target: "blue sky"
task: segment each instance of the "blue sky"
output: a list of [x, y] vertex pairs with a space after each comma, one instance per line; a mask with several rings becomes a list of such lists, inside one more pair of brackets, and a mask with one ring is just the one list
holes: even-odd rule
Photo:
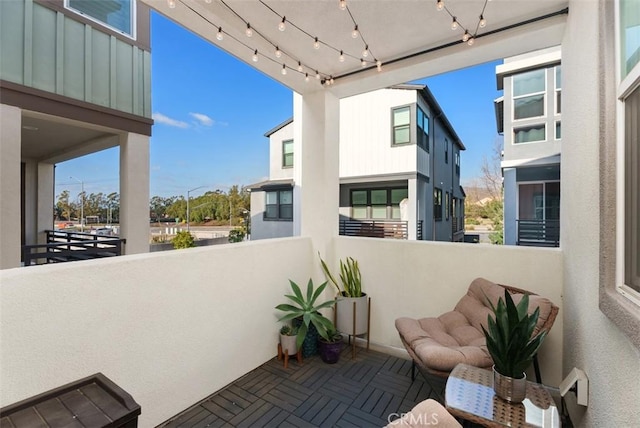
[[[262, 134], [292, 116], [293, 98], [290, 90], [159, 15], [152, 13], [152, 109], [155, 121], [150, 144], [150, 196], [186, 195], [188, 189], [206, 186], [193, 194], [236, 184], [243, 185], [254, 183], [268, 176], [268, 139]], [[467, 148], [461, 158], [461, 175], [463, 184], [478, 175], [483, 155], [490, 158], [493, 143], [497, 136], [492, 102], [499, 94], [495, 87], [495, 62], [456, 72], [420, 80], [427, 83]], [[56, 165], [56, 195], [67, 188], [72, 196], [80, 192], [80, 184], [70, 176], [84, 181], [86, 193], [109, 193], [118, 190], [119, 152], [115, 148]]]

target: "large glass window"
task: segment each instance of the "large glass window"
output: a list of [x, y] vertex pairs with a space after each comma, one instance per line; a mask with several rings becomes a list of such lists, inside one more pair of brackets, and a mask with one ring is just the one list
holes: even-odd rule
[[429, 152], [429, 117], [424, 113], [420, 107], [417, 107], [417, 144], [428, 152]]
[[393, 143], [394, 145], [410, 143], [410, 122], [411, 122], [410, 118], [411, 114], [409, 105], [405, 107], [397, 108], [392, 109], [393, 125]]
[[513, 92], [514, 114], [514, 120], [535, 117], [539, 117], [544, 115], [545, 94], [546, 86], [545, 80], [546, 78], [546, 69], [538, 69], [513, 76]]
[[514, 138], [513, 142], [516, 144], [521, 143], [533, 142], [544, 141], [546, 140], [546, 126], [543, 124], [514, 128]]
[[294, 145], [293, 140], [286, 140], [282, 142], [282, 166], [285, 168], [293, 166], [293, 155]]
[[640, 5], [638, 0], [620, 0], [620, 9], [619, 13], [620, 19], [620, 44], [621, 78], [623, 79], [631, 72], [634, 67], [640, 63]]
[[394, 219], [400, 220], [401, 216], [400, 203], [403, 199], [408, 198], [408, 189], [391, 189], [391, 205], [392, 213], [391, 217]]
[[555, 69], [555, 110], [556, 114], [560, 114], [561, 112], [561, 80], [562, 76], [561, 71], [561, 66], [556, 66]]
[[352, 214], [352, 218], [357, 219], [365, 219], [369, 216], [367, 214], [368, 196], [368, 192], [365, 190], [354, 190], [351, 192]]
[[264, 220], [293, 220], [293, 190], [288, 189], [286, 190], [278, 190], [265, 192], [265, 207]]
[[65, 0], [65, 7], [76, 12], [86, 16], [95, 21], [105, 25], [118, 32], [122, 33], [131, 37], [135, 37], [134, 25], [135, 11], [135, 0]]
[[434, 220], [437, 221], [441, 221], [442, 219], [442, 190], [438, 188], [434, 188]]
[[390, 219], [398, 220], [401, 218], [399, 202], [408, 197], [408, 188], [392, 188], [390, 189], [373, 189], [351, 190], [351, 217], [355, 219], [389, 220]]

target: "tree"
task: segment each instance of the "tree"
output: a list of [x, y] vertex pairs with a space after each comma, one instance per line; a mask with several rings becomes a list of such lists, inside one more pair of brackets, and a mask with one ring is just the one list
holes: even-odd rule
[[63, 190], [58, 196], [56, 206], [56, 210], [61, 213], [60, 215], [67, 219], [65, 220], [70, 220], [71, 214], [71, 207], [69, 201], [69, 190]]
[[173, 239], [172, 242], [175, 249], [181, 249], [186, 248], [195, 247], [195, 240], [193, 236], [187, 231], [179, 231]]

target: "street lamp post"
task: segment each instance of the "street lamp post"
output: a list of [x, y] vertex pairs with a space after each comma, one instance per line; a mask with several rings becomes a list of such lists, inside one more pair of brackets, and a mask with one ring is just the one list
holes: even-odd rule
[[206, 187], [207, 186], [200, 186], [195, 188], [194, 188], [187, 191], [187, 231], [190, 231], [190, 193], [196, 190]]
[[80, 180], [79, 179], [72, 176], [69, 178], [78, 181], [81, 185], [81, 194], [82, 196], [81, 201], [81, 205], [80, 222], [81, 232], [85, 231], [84, 230], [83, 224], [84, 212], [84, 202], [85, 198], [84, 189], [84, 181]]

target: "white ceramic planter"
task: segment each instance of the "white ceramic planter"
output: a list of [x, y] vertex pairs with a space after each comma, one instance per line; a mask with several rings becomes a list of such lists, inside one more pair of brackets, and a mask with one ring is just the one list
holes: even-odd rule
[[[363, 296], [355, 298], [339, 296], [337, 301], [336, 308], [337, 314], [336, 327], [339, 332], [349, 335], [359, 335], [368, 333], [368, 315], [369, 317], [368, 299], [367, 295], [363, 293]], [[354, 332], [353, 325], [354, 303], [355, 301], [356, 327]]]
[[297, 353], [296, 342], [297, 336], [289, 336], [280, 334], [280, 341], [283, 353], [287, 353], [290, 357]]

